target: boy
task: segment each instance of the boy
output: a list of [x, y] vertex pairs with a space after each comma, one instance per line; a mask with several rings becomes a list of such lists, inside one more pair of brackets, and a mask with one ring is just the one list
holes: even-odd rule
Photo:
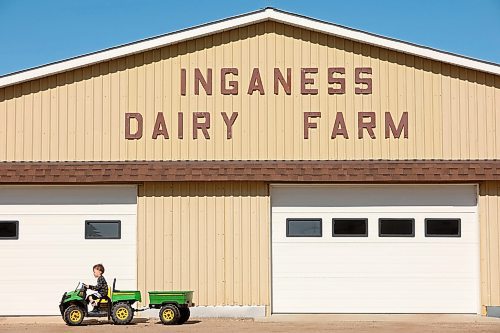
[[95, 278], [97, 278], [97, 283], [95, 286], [83, 284], [86, 287], [97, 292], [87, 297], [89, 301], [94, 308], [92, 311], [93, 312], [97, 311], [96, 307], [97, 303], [97, 300], [108, 295], [108, 286], [103, 274], [105, 270], [102, 264], [97, 264], [93, 266], [93, 273]]

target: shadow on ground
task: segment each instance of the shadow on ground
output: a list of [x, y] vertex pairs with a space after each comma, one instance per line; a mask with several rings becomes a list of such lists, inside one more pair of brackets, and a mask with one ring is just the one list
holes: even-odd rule
[[[112, 320], [105, 320], [91, 319], [87, 319], [82, 322], [81, 326], [89, 326], [102, 325], [113, 324]], [[135, 325], [143, 323], [147, 323], [149, 319], [147, 318], [135, 318], [127, 325]]]
[[[110, 324], [113, 325], [113, 324], [112, 320], [108, 320], [102, 319], [104, 320], [92, 319], [85, 319], [80, 326], [95, 326], [106, 325]], [[147, 323], [149, 322], [149, 318], [134, 318], [131, 323], [127, 324], [130, 325], [134, 325]], [[190, 320], [186, 322], [182, 325], [193, 325], [201, 323], [201, 321], [199, 320]], [[156, 321], [155, 324], [163, 325], [161, 321]]]

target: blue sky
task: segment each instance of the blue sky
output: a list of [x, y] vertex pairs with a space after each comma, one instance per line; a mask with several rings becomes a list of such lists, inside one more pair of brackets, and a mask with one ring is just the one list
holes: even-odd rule
[[200, 24], [259, 9], [269, 6], [327, 21], [411, 42], [500, 64], [500, 0], [416, 0], [412, 1], [390, 0], [270, 1], [251, 0], [213, 1], [163, 1], [143, 0], [139, 1], [125, 0], [0, 0], [0, 75], [48, 63]]

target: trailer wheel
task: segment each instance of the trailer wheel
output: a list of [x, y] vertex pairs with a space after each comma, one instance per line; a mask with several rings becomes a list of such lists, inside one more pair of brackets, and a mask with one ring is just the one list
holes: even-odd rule
[[184, 324], [189, 319], [190, 315], [190, 311], [189, 307], [182, 307], [178, 310], [180, 310], [180, 316], [179, 320], [177, 324]]
[[167, 304], [167, 305], [162, 306], [160, 310], [159, 315], [161, 322], [165, 325], [173, 325], [177, 324], [181, 317], [179, 309], [176, 305], [171, 304]]
[[81, 324], [84, 318], [85, 314], [82, 308], [76, 305], [71, 305], [64, 311], [63, 316], [63, 318], [67, 325], [72, 326], [76, 326]]
[[129, 304], [124, 302], [122, 302], [115, 304], [112, 308], [111, 313], [111, 317], [114, 323], [115, 324], [120, 325], [124, 325], [128, 324], [132, 321], [133, 317], [133, 310]]

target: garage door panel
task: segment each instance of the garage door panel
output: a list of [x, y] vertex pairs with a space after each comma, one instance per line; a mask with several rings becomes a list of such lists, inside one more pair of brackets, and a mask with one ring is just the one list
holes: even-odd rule
[[[378, 313], [390, 312], [407, 313], [431, 312], [446, 313], [479, 313], [479, 238], [478, 234], [476, 188], [472, 185], [444, 186], [409, 186], [405, 190], [398, 186], [371, 186], [363, 187], [329, 186], [273, 187], [271, 191], [272, 211], [272, 271], [273, 277], [272, 304], [274, 313], [298, 312], [339, 313], [359, 312]], [[362, 218], [368, 220], [368, 237], [332, 237], [332, 218]], [[425, 237], [425, 218], [460, 218], [461, 237]], [[313, 218], [322, 220], [322, 237], [286, 237], [286, 222], [287, 218]], [[380, 237], [378, 231], [380, 218], [414, 218], [414, 237]], [[375, 197], [376, 207], [356, 206], [356, 204], [365, 204]], [[314, 299], [313, 305], [305, 307], [299, 304], [309, 299]], [[347, 207], [345, 199], [346, 190], [351, 206]], [[299, 200], [306, 197], [305, 203], [313, 203], [309, 207]], [[395, 206], [391, 206], [391, 200], [395, 200]], [[321, 204], [315, 203], [316, 198]], [[423, 204], [432, 206], [417, 206]]]
[[[374, 242], [379, 245], [379, 219], [415, 219], [414, 225], [415, 229], [415, 233], [414, 237], [385, 237], [384, 243], [396, 243], [411, 244], [424, 242], [435, 244], [443, 243], [448, 244], [477, 244], [478, 240], [477, 235], [477, 212], [469, 212], [460, 214], [440, 213], [419, 212], [412, 214], [383, 211], [376, 213], [361, 213], [357, 211], [349, 214], [332, 212], [328, 213], [306, 213], [307, 207], [303, 207], [300, 213], [288, 212], [273, 212], [273, 222], [272, 230], [274, 243], [313, 243], [317, 244], [324, 243], [353, 243], [357, 244]], [[365, 237], [332, 237], [332, 219], [342, 219], [347, 218], [368, 219], [368, 235]], [[286, 237], [286, 221], [288, 218], [303, 219], [322, 219], [322, 237]], [[460, 219], [460, 225], [461, 233], [460, 237], [425, 237], [425, 219], [443, 219], [441, 218], [454, 219]]]
[[[452, 185], [434, 186], [430, 185], [420, 186], [403, 185], [399, 186], [391, 185], [372, 186], [368, 185], [354, 185], [338, 186], [332, 191], [332, 186], [325, 185], [321, 186], [316, 185], [299, 187], [294, 185], [274, 186], [272, 190], [272, 206], [277, 212], [280, 207], [324, 207], [335, 207], [339, 208], [348, 207], [359, 209], [370, 209], [376, 207], [389, 207], [393, 210], [399, 207], [431, 207], [435, 206], [444, 207], [468, 207], [472, 209], [477, 205], [475, 185]], [[413, 213], [419, 210], [412, 210]]]
[[[327, 253], [313, 250], [303, 251], [292, 248], [282, 247], [278, 252], [280, 260], [273, 265], [273, 273], [277, 276], [287, 273], [295, 272], [301, 275], [300, 271], [308, 274], [342, 274], [342, 272], [349, 272], [353, 274], [361, 273], [374, 275], [395, 274], [403, 276], [417, 274], [421, 276], [438, 274], [452, 277], [458, 274], [469, 274], [476, 277], [477, 273], [461, 263], [475, 261], [475, 252], [472, 247], [463, 253], [451, 250], [440, 253], [436, 251], [429, 251], [416, 256], [415, 251], [419, 251], [418, 247], [376, 251], [380, 249], [373, 248], [354, 255], [345, 255], [353, 251], [345, 248], [332, 250]], [[394, 251], [398, 252], [399, 256], [394, 256]], [[296, 267], [301, 266], [299, 271]]]
[[[81, 214], [77, 215], [32, 215], [28, 216], [24, 215], [7, 215], [0, 214], [0, 220], [11, 220], [15, 219], [20, 221], [19, 229], [20, 237], [16, 242], [8, 243], [1, 246], [16, 246], [20, 244], [28, 243], [34, 245], [42, 244], [48, 246], [62, 244], [72, 244], [77, 247], [80, 244], [86, 246], [89, 240], [85, 240], [85, 220], [99, 220], [120, 221], [121, 229], [121, 239], [117, 241], [122, 244], [127, 243], [135, 243], [136, 216], [131, 214], [109, 215]], [[107, 243], [101, 241], [102, 245]]]
[[[449, 312], [470, 313], [475, 311], [475, 295], [456, 293], [456, 289], [463, 285], [463, 281], [449, 281], [445, 279], [429, 279], [425, 280], [412, 278], [406, 278], [404, 283], [397, 279], [369, 279], [352, 277], [349, 279], [323, 278], [321, 282], [315, 279], [310, 279], [311, 288], [304, 289], [296, 287], [304, 284], [304, 278], [283, 279], [277, 289], [273, 291], [275, 295], [273, 299], [274, 306], [280, 308], [282, 313], [307, 312], [330, 313], [330, 312], [347, 313], [367, 312], [372, 313], [393, 312], [397, 313], [404, 312], [437, 312], [442, 313]], [[452, 305], [464, 303], [470, 304], [468, 308]], [[293, 299], [287, 299], [286, 295], [293, 295]], [[372, 288], [375, 283], [379, 288]], [[429, 299], [434, 300], [429, 304]]]
[[[7, 198], [4, 191], [11, 191], [11, 188], [0, 187], [0, 220], [19, 220], [19, 240], [0, 241], [0, 266], [9, 268], [9, 274], [0, 274], [0, 294], [4, 300], [0, 304], [0, 315], [57, 315], [60, 298], [65, 291], [74, 289], [78, 282], [95, 283], [91, 267], [97, 263], [102, 263], [106, 269], [105, 276], [110, 286], [114, 277], [118, 278], [118, 287], [124, 289], [135, 289], [137, 285], [136, 248], [137, 231], [136, 214], [137, 191], [135, 186], [80, 186], [76, 187], [54, 186], [48, 192], [46, 187], [20, 187], [15, 190], [14, 197], [20, 201], [14, 206], [9, 198], [6, 204], [1, 200]], [[121, 234], [120, 239], [85, 239], [85, 220], [120, 220]], [[34, 290], [42, 302], [27, 304], [21, 300], [31, 296]], [[74, 205], [81, 199], [82, 205]], [[13, 211], [20, 212], [13, 215]], [[23, 191], [27, 196], [22, 196]]]
[[[0, 193], [0, 201], [3, 207], [18, 207], [30, 205], [32, 209], [42, 208], [47, 206], [60, 205], [63, 210], [66, 207], [79, 207], [86, 206], [91, 209], [100, 209], [99, 204], [111, 211], [120, 206], [123, 209], [127, 209], [126, 205], [136, 205], [136, 199], [135, 186], [103, 186], [99, 185], [93, 186], [39, 186], [33, 192], [34, 186], [28, 186], [16, 185], [14, 186], [2, 186]], [[124, 189], [128, 187], [128, 191]], [[64, 195], [60, 194], [64, 191]]]

